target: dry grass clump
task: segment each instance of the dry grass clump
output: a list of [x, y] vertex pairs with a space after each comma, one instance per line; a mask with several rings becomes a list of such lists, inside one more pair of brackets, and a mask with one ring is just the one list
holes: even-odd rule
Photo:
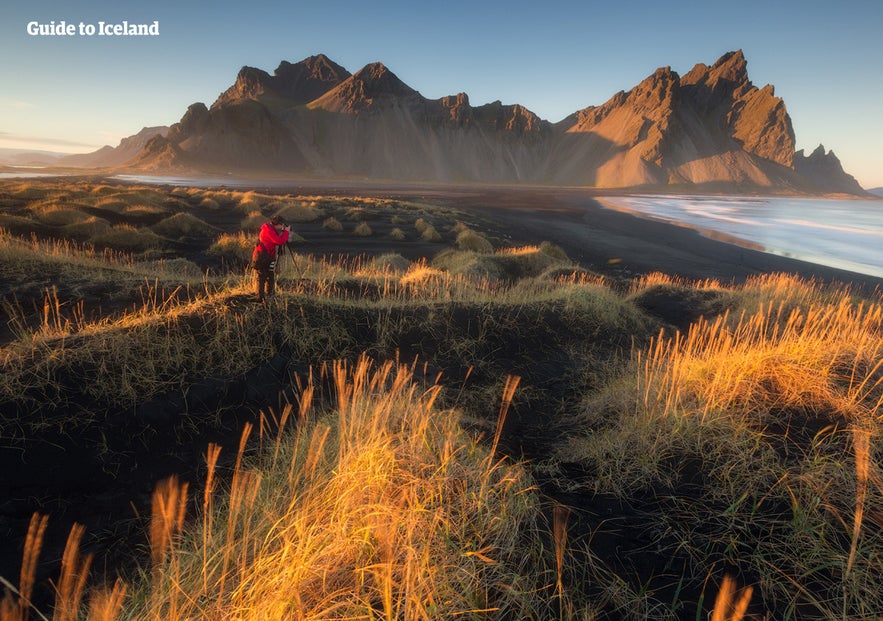
[[219, 256], [234, 260], [247, 262], [251, 260], [252, 253], [257, 241], [256, 237], [243, 232], [233, 233], [222, 233], [209, 247], [206, 251], [209, 255]]
[[[552, 564], [540, 527], [538, 493], [524, 466], [497, 457], [460, 429], [458, 412], [438, 407], [439, 385], [420, 383], [413, 366], [386, 364], [376, 366], [363, 356], [353, 367], [341, 362], [321, 369], [334, 391], [335, 410], [319, 419], [312, 406], [315, 384], [303, 386], [297, 407], [288, 406], [275, 421], [278, 429], [256, 456], [246, 459], [243, 452], [253, 432], [250, 424], [245, 428], [229, 481], [219, 485], [217, 467], [222, 448], [210, 444], [207, 455], [208, 473], [198, 518], [185, 524], [189, 487], [174, 477], [158, 484], [153, 496], [150, 530], [150, 566], [131, 587], [120, 581], [87, 594], [85, 577], [92, 558], [80, 554], [83, 527], [72, 528], [59, 578], [54, 618], [96, 620], [162, 618], [314, 619], [343, 618], [427, 619], [446, 618], [552, 618], [561, 607], [562, 563]], [[8, 589], [0, 607], [0, 620], [26, 619], [46, 518], [36, 515], [31, 525], [19, 589]], [[514, 377], [504, 394], [499, 416], [502, 423], [518, 381]], [[287, 422], [295, 422], [293, 430], [284, 432]]]
[[191, 283], [195, 284], [205, 277], [205, 273], [201, 267], [192, 261], [181, 257], [169, 259], [162, 259], [146, 262], [139, 262], [134, 265], [135, 269], [140, 269], [143, 273], [151, 274], [164, 279], [177, 279], [185, 283]]
[[7, 187], [7, 191], [10, 196], [18, 200], [27, 201], [43, 200], [52, 196], [56, 191], [49, 186], [41, 183], [22, 182]]
[[402, 241], [408, 238], [402, 229], [398, 227], [394, 227], [390, 232], [389, 237], [397, 241]]
[[436, 285], [440, 283], [445, 277], [444, 271], [429, 266], [425, 261], [419, 261], [411, 264], [407, 270], [400, 278], [400, 284], [405, 285], [415, 286], [422, 289], [431, 284]]
[[373, 232], [370, 226], [367, 222], [361, 222], [354, 228], [353, 232], [356, 236], [365, 237], [372, 236]]
[[259, 211], [250, 211], [240, 224], [240, 228], [244, 231], [256, 231], [269, 219]]
[[148, 228], [138, 228], [126, 224], [122, 224], [103, 231], [92, 237], [89, 241], [97, 246], [105, 247], [132, 252], [141, 252], [146, 250], [163, 248], [167, 242]]
[[7, 229], [19, 231], [28, 231], [33, 229], [34, 222], [31, 218], [25, 217], [19, 215], [5, 214], [0, 213], [0, 227]]
[[359, 222], [363, 221], [373, 213], [360, 204], [359, 206], [347, 207], [344, 212], [347, 220]]
[[66, 225], [62, 228], [63, 235], [77, 240], [84, 241], [95, 238], [107, 232], [111, 227], [110, 223], [106, 220], [96, 216], [92, 216], [87, 219], [79, 222]]
[[[552, 613], [554, 597], [536, 529], [537, 495], [523, 468], [500, 461], [479, 446], [458, 427], [456, 413], [434, 406], [440, 387], [416, 385], [409, 367], [386, 364], [374, 369], [364, 358], [354, 369], [336, 363], [332, 375], [337, 405], [331, 417], [312, 422], [309, 387], [298, 410], [286, 410], [284, 416], [297, 415], [301, 422], [295, 434], [280, 437], [251, 464], [238, 457], [228, 493], [218, 498], [209, 485], [203, 500], [203, 518], [184, 534], [180, 544], [154, 543], [158, 565], [144, 585], [138, 585], [126, 613], [139, 617], [161, 609], [175, 618], [206, 616], [214, 618], [275, 619], [297, 614], [299, 619], [345, 618], [425, 619], [466, 617], [497, 618], [540, 618]], [[167, 532], [175, 532], [176, 512], [169, 513]]]
[[236, 208], [238, 211], [249, 214], [256, 211], [260, 212], [263, 206], [267, 201], [268, 197], [263, 196], [253, 191], [238, 194], [238, 201]]
[[220, 203], [216, 199], [209, 197], [205, 197], [200, 200], [198, 207], [211, 210], [216, 210], [220, 209]]
[[[667, 500], [648, 516], [647, 528], [660, 534], [662, 543], [687, 554], [699, 581], [716, 563], [725, 562], [758, 577], [758, 586], [765, 600], [778, 609], [800, 609], [813, 618], [867, 618], [883, 606], [883, 597], [873, 576], [883, 555], [882, 523], [868, 519], [864, 509], [883, 504], [883, 485], [879, 478], [880, 447], [863, 441], [881, 433], [883, 392], [883, 308], [878, 301], [855, 301], [844, 292], [835, 303], [828, 302], [832, 293], [805, 282], [777, 277], [750, 284], [744, 295], [780, 298], [778, 304], [732, 318], [727, 312], [714, 319], [696, 321], [685, 334], [661, 335], [647, 348], [635, 351], [630, 372], [613, 382], [606, 391], [587, 397], [583, 419], [588, 433], [561, 450], [561, 458], [582, 463], [597, 474], [589, 484], [593, 491], [627, 498], [650, 493]], [[781, 286], [789, 280], [796, 291]]]
[[492, 244], [486, 237], [468, 228], [460, 231], [456, 238], [456, 244], [460, 250], [477, 252], [478, 253], [491, 253], [494, 249]]
[[167, 214], [169, 211], [165, 206], [145, 205], [140, 204], [136, 205], [129, 205], [122, 211], [122, 215], [130, 217], [142, 218], [152, 216], [159, 216]]
[[276, 214], [282, 216], [287, 222], [294, 223], [307, 223], [317, 221], [325, 216], [325, 211], [319, 207], [314, 202], [302, 201], [286, 201], [281, 204], [274, 203], [269, 206]]
[[127, 202], [118, 198], [115, 196], [103, 198], [97, 202], [95, 206], [100, 209], [120, 214], [130, 205]]
[[322, 226], [324, 228], [332, 231], [339, 232], [343, 230], [343, 224], [333, 216], [327, 218], [323, 221]]
[[128, 207], [145, 209], [150, 208], [162, 210], [169, 196], [161, 191], [150, 188], [123, 186], [109, 188], [105, 191], [92, 193], [101, 198], [94, 203], [96, 207], [120, 213], [124, 212]]
[[576, 267], [567, 259], [562, 260], [545, 252], [538, 246], [509, 249], [501, 249], [492, 254], [481, 253], [473, 251], [460, 251], [450, 250], [440, 253], [432, 260], [434, 265], [456, 274], [463, 274], [469, 277], [514, 281], [519, 279], [536, 277], [553, 267]]
[[383, 271], [390, 270], [393, 272], [400, 273], [407, 271], [411, 264], [409, 260], [397, 253], [387, 253], [374, 258], [372, 261], [372, 265], [375, 269]]
[[433, 224], [422, 218], [418, 218], [415, 222], [414, 226], [424, 241], [435, 242], [441, 242], [442, 238]]
[[99, 263], [104, 267], [130, 267], [133, 263], [131, 254], [109, 250], [99, 251], [90, 244], [81, 244], [65, 239], [41, 239], [34, 236], [26, 238], [16, 236], [4, 229], [0, 228], [0, 255], [6, 264], [21, 267], [21, 263], [28, 261], [36, 261], [42, 263], [55, 263], [74, 266]]
[[423, 230], [421, 234], [421, 238], [425, 241], [436, 243], [439, 243], [443, 241], [441, 236], [435, 228], [434, 226], [430, 225]]
[[84, 212], [76, 207], [63, 204], [51, 203], [49, 204], [40, 204], [31, 206], [31, 210], [38, 221], [51, 226], [63, 227], [71, 224], [75, 224], [83, 222], [89, 219], [90, 215]]
[[181, 212], [164, 219], [151, 227], [154, 232], [162, 236], [177, 239], [188, 237], [210, 236], [217, 234], [217, 230], [202, 220], [188, 213]]

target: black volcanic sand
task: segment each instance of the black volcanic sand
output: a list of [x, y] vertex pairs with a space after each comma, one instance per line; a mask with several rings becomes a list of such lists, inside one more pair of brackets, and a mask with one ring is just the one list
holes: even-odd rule
[[768, 273], [785, 272], [824, 282], [841, 282], [872, 290], [883, 285], [883, 279], [767, 253], [747, 243], [715, 238], [715, 234], [603, 207], [602, 200], [625, 194], [594, 189], [529, 187], [521, 188], [484, 186], [467, 188], [387, 186], [330, 183], [317, 185], [287, 186], [288, 191], [308, 193], [330, 192], [336, 195], [375, 196], [401, 200], [417, 200], [458, 209], [484, 217], [492, 232], [501, 231], [513, 244], [536, 244], [542, 241], [549, 241], [562, 247], [571, 259], [588, 269], [612, 277], [630, 277], [652, 272], [660, 272], [692, 280], [717, 279], [723, 282], [741, 283], [749, 276]]
[[[106, 425], [47, 433], [19, 445], [5, 441], [0, 447], [0, 575], [17, 584], [23, 540], [31, 513], [38, 511], [51, 517], [38, 577], [43, 585], [36, 598], [47, 598], [46, 580], [55, 577], [68, 530], [74, 521], [87, 526], [86, 550], [96, 554], [95, 572], [111, 576], [144, 553], [151, 491], [156, 482], [174, 473], [191, 483], [191, 497], [198, 498], [206, 447], [210, 441], [225, 446], [224, 457], [232, 458], [243, 422], [255, 420], [257, 412], [292, 397], [288, 381], [293, 373], [305, 374], [311, 361], [294, 361], [283, 352], [243, 377], [209, 379], [143, 404], [134, 412], [107, 412]], [[335, 183], [257, 184], [248, 188], [263, 192], [384, 198], [446, 206], [468, 215], [496, 244], [533, 245], [546, 240], [561, 247], [569, 257], [587, 269], [623, 282], [645, 273], [657, 271], [689, 279], [711, 278], [739, 283], [751, 275], [783, 271], [818, 280], [848, 282], [869, 291], [882, 285], [881, 279], [814, 265], [711, 239], [693, 230], [605, 208], [596, 199], [601, 193], [579, 189], [415, 186]], [[293, 228], [307, 239], [295, 251], [326, 256], [397, 252], [410, 259], [433, 256], [446, 246], [417, 239], [395, 242], [380, 231], [369, 239], [337, 234], [313, 223]], [[614, 524], [629, 537], [640, 531], [641, 507], [610, 500], [557, 495], [557, 500], [583, 511], [573, 522], [585, 535], [603, 522]], [[596, 533], [593, 544], [600, 553], [619, 558], [621, 569], [649, 580], [662, 565], [675, 572], [672, 559], [658, 559], [641, 548], [647, 542]], [[541, 457], [549, 430], [539, 434], [528, 412], [516, 412], [506, 430], [505, 446], [516, 456]], [[675, 315], [689, 309], [660, 309], [660, 316]], [[197, 249], [181, 248], [182, 255], [197, 256]], [[558, 371], [550, 367], [546, 375], [553, 378]], [[108, 453], [97, 457], [102, 446]]]

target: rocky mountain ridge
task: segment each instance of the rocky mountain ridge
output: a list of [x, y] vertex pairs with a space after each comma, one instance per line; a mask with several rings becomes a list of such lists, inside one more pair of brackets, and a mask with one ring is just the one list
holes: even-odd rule
[[618, 92], [601, 106], [589, 106], [552, 125], [522, 106], [495, 102], [473, 107], [465, 92], [433, 100], [422, 96], [381, 63], [371, 63], [353, 74], [321, 54], [296, 63], [282, 62], [272, 75], [257, 68], [243, 67], [232, 85], [211, 106], [195, 103], [167, 133], [154, 135], [125, 166], [130, 169], [155, 172], [212, 172], [255, 173], [332, 178], [336, 177], [449, 182], [528, 183], [605, 187], [718, 187], [732, 191], [770, 190], [821, 193], [864, 193], [854, 178], [844, 172], [837, 157], [820, 147], [808, 156], [795, 151], [795, 136], [785, 104], [769, 84], [759, 89], [749, 81], [746, 60], [741, 50], [727, 53], [710, 66], [700, 63], [681, 77], [669, 67], [661, 67], [629, 91]]
[[119, 166], [140, 155], [149, 141], [155, 136], [165, 136], [170, 128], [166, 126], [157, 126], [153, 127], [145, 127], [137, 133], [122, 139], [117, 147], [106, 146], [94, 152], [86, 154], [77, 154], [66, 156], [58, 160], [57, 164], [62, 166], [79, 167], [98, 167]]

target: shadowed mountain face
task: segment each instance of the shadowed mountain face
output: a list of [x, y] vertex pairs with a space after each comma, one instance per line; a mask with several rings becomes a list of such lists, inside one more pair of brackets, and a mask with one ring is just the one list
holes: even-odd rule
[[273, 74], [244, 66], [234, 84], [210, 107], [194, 103], [166, 135], [156, 134], [127, 166], [140, 170], [176, 172], [266, 172], [327, 177], [365, 177], [406, 180], [516, 183], [520, 182], [613, 187], [702, 185], [733, 191], [778, 190], [863, 193], [857, 182], [843, 171], [836, 156], [818, 150], [808, 157], [794, 151], [795, 137], [785, 105], [769, 85], [759, 89], [749, 81], [745, 57], [740, 50], [726, 54], [710, 67], [700, 63], [682, 77], [668, 67], [660, 68], [630, 91], [617, 93], [603, 105], [586, 107], [553, 125], [520, 105], [504, 105], [499, 101], [473, 108], [464, 92], [432, 101], [423, 97], [381, 63], [371, 63], [353, 75], [321, 54], [294, 64], [283, 61]]

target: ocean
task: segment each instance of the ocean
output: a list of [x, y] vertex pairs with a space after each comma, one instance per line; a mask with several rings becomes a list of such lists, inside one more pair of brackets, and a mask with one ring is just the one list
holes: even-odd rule
[[636, 214], [692, 227], [710, 236], [745, 245], [774, 254], [883, 278], [883, 200], [818, 199], [814, 198], [661, 195], [633, 195], [617, 197], [605, 197], [604, 203]]

